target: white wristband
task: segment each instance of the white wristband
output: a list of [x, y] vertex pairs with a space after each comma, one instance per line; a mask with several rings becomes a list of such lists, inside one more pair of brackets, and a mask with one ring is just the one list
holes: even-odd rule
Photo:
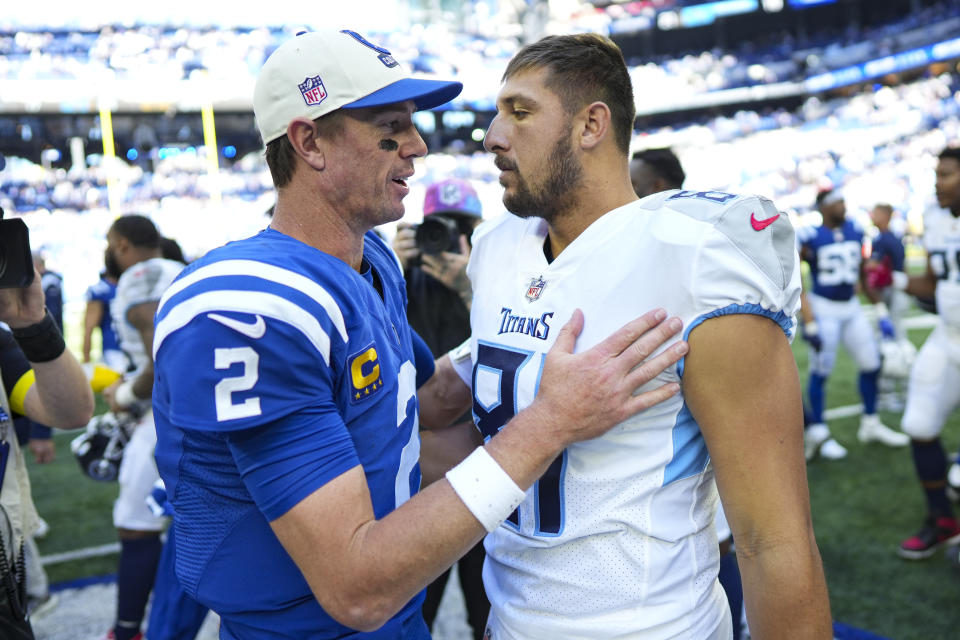
[[445, 474], [447, 480], [468, 509], [477, 519], [487, 532], [493, 532], [520, 504], [524, 500], [525, 492], [520, 489], [498, 463], [497, 463], [482, 446], [476, 449], [464, 460]]
[[817, 335], [819, 331], [818, 325], [816, 321], [811, 321], [804, 324], [804, 333], [809, 336]]
[[140, 399], [135, 396], [133, 389], [134, 383], [134, 379], [130, 379], [120, 384], [117, 388], [114, 395], [114, 402], [119, 406], [123, 408], [128, 408], [137, 403]]
[[887, 305], [883, 302], [875, 303], [874, 308], [878, 318], [884, 318], [889, 317], [889, 311]]
[[901, 271], [892, 271], [892, 285], [894, 289], [898, 290], [903, 291], [907, 288], [909, 281], [909, 276], [905, 272]]

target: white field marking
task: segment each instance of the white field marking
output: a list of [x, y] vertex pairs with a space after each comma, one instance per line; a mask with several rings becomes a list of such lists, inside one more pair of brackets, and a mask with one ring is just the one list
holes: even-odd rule
[[120, 552], [120, 544], [116, 542], [108, 544], [43, 556], [39, 559], [42, 565], [47, 565], [70, 561], [87, 558], [107, 555]]

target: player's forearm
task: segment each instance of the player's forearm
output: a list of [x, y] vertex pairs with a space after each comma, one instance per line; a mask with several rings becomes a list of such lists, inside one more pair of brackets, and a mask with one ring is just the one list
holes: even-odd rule
[[152, 398], [152, 391], [154, 380], [154, 367], [151, 361], [138, 376], [133, 381], [133, 385], [132, 390], [137, 399], [146, 400]]
[[445, 429], [425, 430], [420, 433], [421, 443], [420, 465], [422, 477], [422, 486], [427, 486], [442, 478], [447, 471], [461, 462], [481, 443], [480, 434], [471, 421], [457, 424]]
[[829, 640], [833, 638], [829, 599], [821, 561], [811, 530], [807, 538], [782, 543], [758, 550], [736, 540], [738, 562], [743, 580], [745, 606], [752, 638], [759, 640]]
[[94, 401], [89, 382], [80, 365], [69, 350], [65, 350], [61, 355], [49, 362], [31, 363], [36, 377], [35, 382], [25, 398], [25, 408], [29, 417], [34, 420], [50, 426], [67, 429], [83, 427], [90, 419], [94, 409]]
[[[310, 579], [309, 570], [305, 572], [322, 606], [334, 617], [344, 624], [362, 630], [376, 629], [395, 614], [422, 589], [471, 548], [486, 534], [486, 530], [446, 479], [440, 479], [380, 520], [366, 522], [352, 536], [347, 555], [339, 567]], [[561, 450], [544, 442], [541, 434], [550, 428], [539, 413], [528, 411], [519, 413], [503, 431], [487, 443], [486, 449], [521, 489], [526, 490], [547, 468]], [[334, 587], [329, 580], [330, 574], [344, 577], [343, 582]]]
[[926, 274], [919, 276], [909, 276], [903, 281], [902, 289], [910, 295], [917, 297], [930, 299], [935, 297], [936, 285], [936, 279]]
[[421, 429], [439, 429], [447, 427], [471, 406], [471, 393], [469, 387], [462, 381], [450, 362], [449, 356], [445, 354], [436, 360], [436, 367], [433, 375], [417, 392], [419, 417]]

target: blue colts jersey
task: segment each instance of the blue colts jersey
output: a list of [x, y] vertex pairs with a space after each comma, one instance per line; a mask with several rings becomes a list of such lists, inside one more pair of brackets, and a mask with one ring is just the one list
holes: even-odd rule
[[871, 259], [879, 262], [884, 263], [894, 271], [904, 271], [905, 251], [903, 244], [900, 238], [890, 231], [886, 231], [878, 234], [876, 238], [873, 240], [872, 247]]
[[841, 227], [832, 230], [824, 226], [802, 228], [797, 231], [797, 238], [810, 266], [813, 293], [822, 297], [838, 301], [849, 300], [854, 296], [857, 283], [859, 279], [862, 254], [863, 231], [852, 221], [846, 220]]
[[422, 597], [415, 598], [382, 630], [368, 635], [345, 628], [324, 612], [298, 569], [268, 525], [329, 481], [360, 464], [365, 472], [376, 517], [383, 518], [418, 490], [420, 482], [414, 358], [405, 312], [405, 288], [396, 258], [376, 235], [367, 233], [361, 274], [340, 260], [269, 228], [253, 237], [217, 249], [188, 266], [163, 296], [156, 319], [154, 408], [158, 434], [157, 463], [175, 509], [178, 547], [177, 575], [189, 594], [221, 615], [223, 638], [393, 638], [419, 608]]

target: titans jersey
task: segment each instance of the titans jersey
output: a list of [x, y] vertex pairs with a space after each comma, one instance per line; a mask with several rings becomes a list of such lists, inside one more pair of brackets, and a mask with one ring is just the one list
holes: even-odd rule
[[797, 232], [797, 238], [801, 247], [807, 250], [813, 286], [813, 293], [822, 297], [837, 301], [849, 300], [854, 296], [857, 283], [859, 279], [862, 252], [863, 230], [851, 220], [845, 220], [842, 226], [836, 229], [830, 229], [824, 226], [800, 228]]
[[414, 598], [395, 618], [375, 633], [363, 634], [340, 625], [321, 609], [302, 575], [268, 525], [324, 484], [361, 463], [377, 518], [383, 518], [418, 490], [420, 482], [414, 363], [410, 331], [405, 319], [405, 290], [398, 263], [388, 247], [372, 233], [366, 234], [362, 274], [342, 261], [270, 228], [257, 235], [216, 249], [190, 265], [166, 292], [158, 311], [155, 336], [156, 380], [153, 395], [158, 435], [157, 463], [174, 508], [178, 549], [177, 575], [189, 594], [221, 615], [221, 638], [402, 638], [402, 627], [418, 614], [422, 597]]
[[126, 353], [132, 364], [131, 376], [136, 376], [149, 362], [140, 333], [127, 319], [127, 314], [131, 308], [143, 303], [159, 301], [165, 290], [184, 267], [182, 263], [161, 258], [153, 258], [136, 264], [125, 270], [118, 281], [115, 296], [109, 307], [120, 348]]
[[949, 340], [948, 351], [955, 361], [960, 362], [960, 217], [955, 216], [947, 209], [934, 208], [925, 213], [923, 243], [928, 255], [929, 262], [937, 281], [935, 294], [940, 324]]
[[[703, 436], [680, 394], [616, 426], [605, 436], [569, 447], [531, 489], [519, 509], [486, 540], [485, 586], [492, 605], [491, 628], [494, 640], [585, 638], [714, 638], [730, 633], [718, 629], [728, 606], [718, 582], [718, 543], [713, 524], [717, 497], [713, 473]], [[654, 195], [609, 212], [591, 225], [550, 264], [542, 252], [548, 226], [539, 218], [522, 219], [509, 215], [485, 223], [475, 234], [468, 272], [474, 285], [471, 347], [475, 421], [485, 437], [493, 436], [515, 413], [529, 405], [536, 394], [546, 352], [577, 307], [585, 313], [585, 324], [575, 349], [585, 351], [630, 320], [658, 306], [683, 319], [686, 335], [702, 321], [720, 315], [746, 313], [770, 317], [792, 338], [800, 290], [793, 225], [767, 200], [721, 193], [672, 190]], [[651, 388], [682, 378], [682, 364], [677, 364], [646, 385]]]

